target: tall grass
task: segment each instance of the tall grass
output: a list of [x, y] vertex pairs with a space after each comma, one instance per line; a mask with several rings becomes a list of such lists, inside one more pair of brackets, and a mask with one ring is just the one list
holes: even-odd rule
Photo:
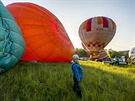
[[71, 64], [69, 63], [37, 63], [19, 62], [16, 66], [0, 76], [0, 101], [79, 101], [77, 100], [84, 101], [135, 101], [135, 67], [134, 65], [116, 66], [109, 65], [90, 61], [80, 61], [81, 66], [82, 65], [84, 72], [84, 78], [81, 83], [81, 85], [83, 97], [82, 99], [77, 98], [72, 89], [73, 82], [72, 77]]
[[88, 93], [84, 93], [84, 94], [87, 94], [87, 97], [85, 97], [85, 100], [89, 101], [90, 98], [93, 101], [133, 101], [135, 100], [134, 96], [135, 96], [134, 86], [135, 88], [135, 68], [132, 64], [132, 66], [126, 66], [128, 65], [122, 66], [120, 66], [104, 65], [100, 63], [92, 62], [83, 62], [82, 64], [85, 69], [84, 68], [85, 76], [86, 76], [84, 80], [88, 82], [83, 83], [83, 89], [85, 88], [84, 92], [87, 90], [88, 90]]

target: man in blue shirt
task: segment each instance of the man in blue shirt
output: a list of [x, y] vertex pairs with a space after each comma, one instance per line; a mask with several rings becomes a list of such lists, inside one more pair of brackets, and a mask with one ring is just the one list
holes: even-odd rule
[[115, 65], [119, 65], [119, 59], [116, 55], [114, 59], [115, 59]]
[[74, 56], [73, 54], [72, 61], [73, 59], [72, 67], [73, 77], [74, 83], [73, 88], [74, 92], [76, 92], [78, 97], [82, 98], [80, 97], [82, 97], [80, 86], [80, 81], [84, 78], [83, 71], [83, 70], [80, 64], [79, 63], [79, 57], [76, 53]]

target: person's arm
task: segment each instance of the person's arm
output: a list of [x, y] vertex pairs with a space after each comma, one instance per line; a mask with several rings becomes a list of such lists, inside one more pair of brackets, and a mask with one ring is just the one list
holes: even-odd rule
[[74, 76], [76, 78], [79, 83], [80, 79], [80, 78], [78, 70], [76, 65], [73, 65], [73, 69], [72, 67]]
[[84, 78], [84, 75], [82, 66], [80, 64], [80, 74], [79, 72], [80, 76], [80, 80]]

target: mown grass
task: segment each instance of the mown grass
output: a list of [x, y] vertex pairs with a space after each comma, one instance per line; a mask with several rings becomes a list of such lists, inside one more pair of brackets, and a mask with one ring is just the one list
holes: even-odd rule
[[13, 68], [8, 71], [0, 76], [0, 101], [79, 101], [77, 100], [86, 101], [135, 101], [135, 65], [115, 66], [100, 63], [89, 61], [80, 61], [81, 66], [82, 65], [84, 72], [84, 79], [82, 80], [81, 85], [83, 97], [82, 99], [77, 98], [72, 89], [73, 82], [72, 77], [71, 64], [69, 63], [38, 63], [20, 62]]

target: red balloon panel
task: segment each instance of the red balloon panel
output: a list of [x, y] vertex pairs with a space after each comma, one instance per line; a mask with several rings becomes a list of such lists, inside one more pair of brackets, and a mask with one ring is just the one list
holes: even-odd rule
[[61, 23], [58, 18], [49, 11], [46, 9], [38, 5], [31, 3], [14, 3], [6, 6], [7, 9], [12, 13], [21, 29], [23, 34], [26, 45], [26, 51], [23, 57], [22, 56], [22, 60], [29, 61], [50, 62], [70, 62], [75, 51], [73, 45], [70, 40], [66, 31]]

